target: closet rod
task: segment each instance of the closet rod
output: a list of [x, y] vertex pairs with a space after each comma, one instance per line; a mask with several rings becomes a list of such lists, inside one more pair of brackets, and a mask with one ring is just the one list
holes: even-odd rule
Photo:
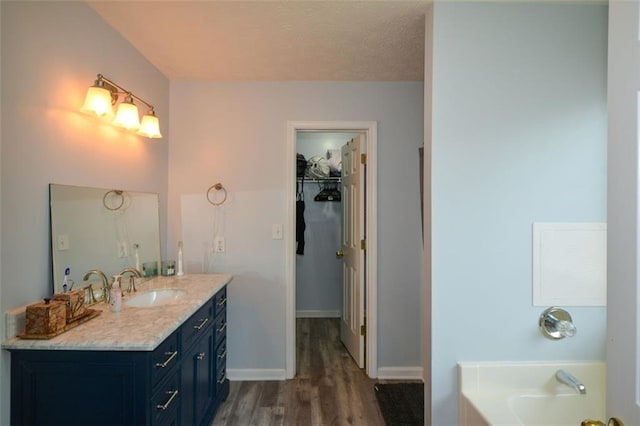
[[297, 182], [308, 183], [306, 182], [312, 183], [333, 182], [341, 182], [341, 177], [331, 177], [327, 178], [322, 178], [318, 179], [314, 178], [297, 178]]

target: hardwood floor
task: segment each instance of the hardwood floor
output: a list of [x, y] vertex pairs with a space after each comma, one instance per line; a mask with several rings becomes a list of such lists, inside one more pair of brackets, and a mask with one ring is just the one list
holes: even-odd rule
[[367, 377], [364, 371], [358, 368], [340, 341], [339, 330], [339, 319], [298, 318], [296, 326], [297, 354], [297, 373], [294, 379], [283, 381], [258, 381], [232, 382], [228, 399], [219, 408], [212, 426], [233, 425], [350, 425], [384, 426], [384, 421], [378, 407], [373, 388], [376, 381]]

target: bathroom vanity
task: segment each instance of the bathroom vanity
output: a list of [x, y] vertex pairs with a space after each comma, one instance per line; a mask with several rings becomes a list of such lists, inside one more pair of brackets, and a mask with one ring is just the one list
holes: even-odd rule
[[128, 307], [126, 294], [122, 313], [112, 313], [104, 303], [93, 307], [104, 311], [98, 317], [50, 340], [26, 340], [14, 338], [4, 342], [2, 347], [11, 352], [11, 425], [209, 425], [219, 405], [229, 394], [229, 382], [226, 376], [226, 318], [227, 284], [232, 280], [230, 275], [186, 275], [181, 277], [157, 277], [139, 286], [138, 293], [160, 290], [183, 290], [182, 297], [158, 306]]

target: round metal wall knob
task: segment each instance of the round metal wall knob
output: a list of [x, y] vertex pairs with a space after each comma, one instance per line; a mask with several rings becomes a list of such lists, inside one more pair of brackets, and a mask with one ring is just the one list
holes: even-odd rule
[[338, 258], [342, 258], [344, 255], [344, 253], [342, 249], [336, 251], [336, 257]]

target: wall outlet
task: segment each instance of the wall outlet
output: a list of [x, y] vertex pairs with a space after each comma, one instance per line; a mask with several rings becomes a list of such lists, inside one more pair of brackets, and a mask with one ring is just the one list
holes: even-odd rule
[[217, 236], [214, 241], [214, 246], [215, 252], [220, 253], [222, 253], [226, 251], [226, 245], [225, 238], [221, 236]]
[[128, 257], [128, 248], [127, 244], [123, 242], [119, 242], [118, 244], [117, 251], [118, 258], [123, 258]]

